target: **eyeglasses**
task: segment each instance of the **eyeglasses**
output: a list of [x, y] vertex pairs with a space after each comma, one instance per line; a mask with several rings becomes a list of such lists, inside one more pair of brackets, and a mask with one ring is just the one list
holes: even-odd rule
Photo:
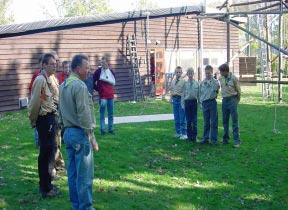
[[56, 68], [57, 64], [58, 63], [49, 63], [46, 65], [51, 66], [55, 66]]

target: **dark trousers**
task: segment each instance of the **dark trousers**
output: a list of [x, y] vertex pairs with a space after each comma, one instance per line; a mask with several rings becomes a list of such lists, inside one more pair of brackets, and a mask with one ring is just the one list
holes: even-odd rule
[[54, 157], [57, 147], [56, 148], [55, 136], [56, 126], [55, 115], [53, 114], [48, 114], [44, 116], [39, 116], [36, 123], [36, 127], [38, 132], [39, 138], [39, 147], [38, 166], [39, 182], [40, 190], [42, 193], [46, 193], [50, 191], [53, 187], [51, 182], [52, 180], [51, 173], [49, 173], [49, 167], [54, 166]]
[[207, 100], [202, 102], [202, 106], [204, 122], [204, 126], [203, 141], [208, 141], [209, 139], [213, 142], [215, 143], [217, 142], [218, 128], [218, 119], [217, 104], [216, 99], [210, 99], [212, 100]]
[[231, 115], [232, 121], [233, 135], [234, 143], [239, 145], [240, 141], [239, 128], [238, 113], [237, 109], [238, 105], [238, 101], [236, 96], [230, 96], [232, 97], [227, 97], [223, 98], [222, 103], [223, 124], [224, 130], [223, 141], [224, 143], [228, 143], [229, 137], [229, 119]]
[[196, 99], [192, 100], [194, 99], [190, 100], [185, 100], [184, 104], [185, 106], [185, 111], [187, 126], [187, 132], [188, 140], [191, 140], [196, 141], [197, 133], [197, 101]]

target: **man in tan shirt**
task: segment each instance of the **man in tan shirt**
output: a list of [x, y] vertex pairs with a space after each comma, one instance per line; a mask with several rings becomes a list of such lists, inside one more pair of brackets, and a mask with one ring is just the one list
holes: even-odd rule
[[36, 78], [32, 86], [31, 99], [28, 107], [29, 109], [29, 117], [31, 125], [37, 129], [39, 137], [39, 154], [38, 159], [39, 187], [40, 192], [42, 195], [42, 197], [50, 197], [54, 196], [58, 194], [58, 190], [51, 184], [52, 178], [51, 170], [49, 172], [49, 166], [53, 165], [54, 161], [54, 154], [56, 150], [55, 134], [56, 128], [56, 122], [55, 118], [57, 110], [57, 105], [59, 92], [58, 89], [58, 84], [57, 80], [54, 75], [56, 68], [56, 61], [53, 55], [48, 53], [43, 55], [42, 60], [42, 69], [40, 74]]
[[222, 64], [219, 68], [221, 76], [220, 81], [221, 89], [221, 93], [223, 98], [222, 103], [223, 127], [224, 127], [223, 144], [227, 144], [229, 139], [229, 119], [231, 114], [232, 121], [233, 135], [234, 143], [234, 147], [239, 147], [240, 145], [239, 125], [238, 118], [238, 112], [237, 110], [238, 104], [240, 100], [241, 95], [241, 91], [238, 79], [230, 72], [229, 71], [229, 66], [225, 63], [226, 64]]

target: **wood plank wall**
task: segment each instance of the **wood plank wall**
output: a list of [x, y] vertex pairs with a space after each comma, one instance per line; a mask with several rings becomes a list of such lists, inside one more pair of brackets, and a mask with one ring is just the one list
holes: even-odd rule
[[[98, 65], [98, 60], [104, 55], [109, 56], [111, 68], [115, 70], [117, 82], [116, 89], [116, 97], [120, 100], [129, 100], [133, 99], [132, 84], [132, 80], [129, 63], [126, 58], [126, 35], [136, 33], [138, 44], [138, 53], [141, 61], [140, 70], [144, 81], [147, 73], [147, 66], [145, 50], [145, 20], [139, 20], [123, 23], [119, 23], [57, 31], [48, 32], [0, 39], [0, 112], [14, 110], [18, 110], [18, 99], [29, 95], [28, 87], [34, 70], [38, 68], [38, 61], [40, 54], [54, 50], [59, 54], [61, 61], [70, 60], [76, 53], [84, 53], [89, 55], [91, 67], [94, 71]], [[149, 35], [151, 42], [148, 47], [151, 49], [156, 48], [174, 49], [183, 48], [197, 48], [197, 24], [195, 19], [188, 19], [183, 16], [177, 17], [161, 18], [150, 20], [150, 26]], [[204, 20], [204, 48], [215, 49], [226, 49], [226, 24], [222, 22], [214, 20]], [[231, 48], [236, 51], [238, 50], [238, 31], [231, 27]], [[156, 40], [160, 40], [160, 44], [156, 45]], [[146, 92], [149, 87], [145, 87]]]

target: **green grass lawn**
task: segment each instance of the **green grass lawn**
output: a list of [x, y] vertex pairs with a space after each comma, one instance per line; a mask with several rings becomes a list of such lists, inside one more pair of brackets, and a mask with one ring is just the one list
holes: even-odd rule
[[[174, 138], [174, 126], [172, 121], [116, 125], [116, 136], [100, 136], [97, 128], [96, 133], [100, 146], [100, 152], [95, 154], [94, 205], [96, 209], [156, 209], [288, 209], [288, 103], [276, 104], [269, 101], [263, 101], [258, 87], [244, 87], [242, 100], [239, 108], [242, 145], [239, 149], [232, 148], [232, 142], [228, 145], [211, 146], [187, 143]], [[65, 174], [55, 182], [60, 188], [62, 193], [59, 197], [51, 199], [41, 199], [38, 192], [37, 156], [38, 152], [33, 143], [33, 132], [29, 126], [26, 110], [18, 112], [10, 113], [1, 116], [0, 121], [0, 209], [14, 210], [25, 209], [67, 210], [71, 208], [68, 196], [67, 180]], [[115, 102], [116, 116], [122, 116], [144, 114], [171, 113], [172, 109], [170, 104], [164, 101], [150, 100], [142, 103]], [[203, 129], [203, 121], [202, 114], [199, 109], [198, 116], [198, 130], [200, 139]], [[220, 102], [219, 100], [219, 140], [223, 133]], [[277, 134], [273, 132], [275, 110], [277, 114], [276, 123]], [[63, 146], [62, 150], [65, 156], [65, 150]]]

